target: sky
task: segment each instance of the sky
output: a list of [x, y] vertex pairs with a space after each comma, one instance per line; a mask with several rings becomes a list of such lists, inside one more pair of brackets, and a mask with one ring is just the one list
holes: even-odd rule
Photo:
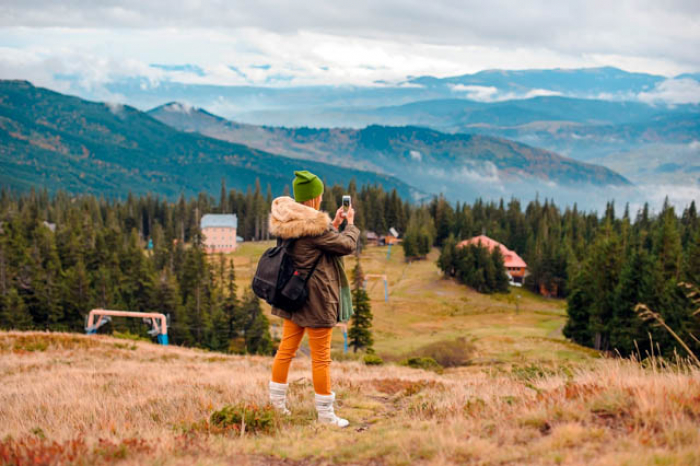
[[280, 1], [164, 0], [2, 0], [0, 7], [0, 79], [27, 79], [39, 85], [60, 89], [65, 75], [78, 80], [84, 88], [98, 87], [107, 82], [132, 77], [144, 77], [154, 82], [169, 80], [187, 83], [281, 86], [312, 85], [376, 85], [376, 80], [399, 83], [411, 76], [427, 75], [446, 77], [490, 69], [572, 68], [606, 66], [669, 76], [700, 70], [700, 2], [696, 0], [623, 0], [549, 1], [355, 0], [351, 2], [318, 0]]

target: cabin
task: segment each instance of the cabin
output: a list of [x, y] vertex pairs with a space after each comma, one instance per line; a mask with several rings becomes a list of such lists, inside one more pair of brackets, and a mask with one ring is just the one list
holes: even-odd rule
[[200, 227], [203, 238], [203, 245], [205, 252], [209, 254], [216, 253], [226, 253], [235, 252], [237, 245], [237, 216], [234, 214], [206, 214], [201, 218]]
[[480, 244], [492, 251], [496, 247], [500, 248], [501, 253], [504, 259], [504, 265], [512, 285], [521, 286], [527, 273], [527, 265], [523, 259], [515, 252], [509, 249], [502, 244], [484, 235], [480, 235], [458, 243], [457, 247], [461, 248], [471, 244]]
[[371, 231], [367, 231], [366, 233], [365, 231], [365, 237], [367, 241], [368, 244], [374, 245], [378, 245], [379, 243], [379, 234], [378, 236], [376, 232]]

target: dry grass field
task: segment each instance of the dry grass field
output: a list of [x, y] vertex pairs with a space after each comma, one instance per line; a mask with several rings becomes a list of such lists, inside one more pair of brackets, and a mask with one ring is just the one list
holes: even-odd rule
[[[286, 419], [271, 415], [266, 406], [271, 358], [242, 357], [110, 337], [38, 332], [0, 332], [0, 464], [284, 464], [629, 464], [700, 465], [700, 370], [678, 363], [672, 365], [607, 359], [563, 339], [560, 332], [565, 320], [564, 302], [541, 298], [517, 288], [508, 295], [484, 296], [441, 277], [435, 265], [436, 251], [427, 260], [406, 264], [398, 247], [388, 260], [386, 248], [366, 248], [361, 260], [366, 273], [388, 274], [390, 299], [384, 303], [382, 283], [368, 284], [375, 321], [375, 349], [388, 364], [369, 367], [342, 353], [342, 334], [335, 331], [332, 376], [340, 413], [352, 422], [344, 431], [316, 425], [309, 359], [301, 355], [292, 365], [289, 405], [294, 415]], [[452, 342], [463, 337], [469, 347], [467, 364], [438, 373], [401, 366], [399, 362], [426, 347]], [[258, 255], [272, 243], [245, 243], [233, 256], [240, 291], [249, 284]], [[212, 415], [228, 405], [248, 413], [246, 423], [222, 425]], [[348, 272], [353, 268], [355, 258], [346, 258]]]
[[9, 332], [0, 335], [0, 464], [255, 464], [631, 464], [700, 464], [700, 371], [676, 367], [646, 367], [627, 361], [599, 359], [571, 370], [532, 373], [485, 368], [468, 373], [448, 371], [442, 375], [393, 365], [368, 368], [355, 361], [334, 363], [333, 375], [341, 412], [352, 422], [344, 431], [315, 425], [309, 359], [298, 360], [292, 367], [290, 405], [294, 416], [284, 419], [274, 418], [269, 429], [252, 433], [239, 429], [219, 429], [208, 421], [212, 412], [226, 405], [245, 404], [251, 409], [265, 404], [270, 358], [260, 357], [237, 357], [102, 336]]

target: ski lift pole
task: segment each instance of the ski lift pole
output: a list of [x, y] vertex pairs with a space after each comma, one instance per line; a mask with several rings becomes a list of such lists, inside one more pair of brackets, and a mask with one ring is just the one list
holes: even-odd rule
[[340, 327], [343, 335], [344, 342], [343, 349], [344, 353], [348, 354], [348, 340], [347, 323], [338, 323], [336, 327]]
[[387, 274], [367, 274], [363, 277], [364, 279], [363, 283], [363, 287], [366, 291], [366, 286], [369, 279], [379, 279], [383, 280], [384, 284], [384, 292], [385, 302], [388, 302], [389, 298]]

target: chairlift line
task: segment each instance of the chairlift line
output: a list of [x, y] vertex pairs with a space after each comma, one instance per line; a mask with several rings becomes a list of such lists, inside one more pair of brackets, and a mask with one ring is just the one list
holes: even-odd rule
[[163, 313], [155, 313], [128, 311], [124, 311], [100, 309], [92, 309], [88, 315], [87, 322], [85, 329], [87, 335], [96, 334], [98, 329], [110, 321], [112, 317], [130, 317], [141, 318], [145, 323], [150, 324], [152, 328], [148, 333], [152, 336], [156, 336], [158, 343], [164, 345], [168, 345], [168, 336], [167, 332], [168, 324], [168, 319]]

